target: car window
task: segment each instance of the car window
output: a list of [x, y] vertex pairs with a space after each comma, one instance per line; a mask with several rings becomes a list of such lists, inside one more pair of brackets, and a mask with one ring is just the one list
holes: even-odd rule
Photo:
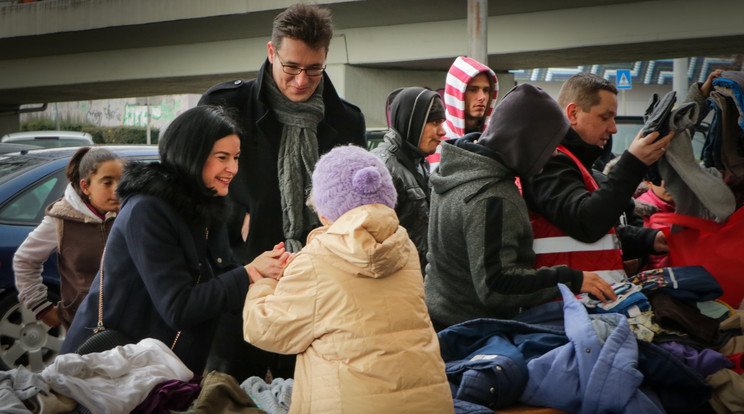
[[377, 130], [366, 130], [367, 148], [370, 151], [374, 149], [381, 144], [384, 140], [384, 136], [387, 131], [386, 129], [381, 129]]
[[10, 224], [17, 224], [36, 225], [42, 221], [46, 207], [63, 194], [66, 178], [63, 169], [36, 182], [17, 195], [0, 209], [0, 222]]
[[631, 120], [623, 120], [616, 118], [616, 123], [617, 133], [612, 135], [612, 152], [617, 155], [622, 154], [630, 145], [643, 126], [643, 122], [640, 116], [638, 120], [633, 119]]
[[17, 156], [10, 155], [8, 156], [0, 156], [0, 184], [10, 180], [10, 179], [34, 168], [35, 166], [49, 162], [49, 160], [42, 158]]
[[[56, 200], [62, 197], [67, 183], [67, 179], [63, 168], [25, 188], [0, 207], [0, 223], [8, 224], [37, 225], [41, 222], [45, 213], [46, 207]], [[0, 184], [31, 169], [40, 164], [48, 163], [49, 159], [24, 156], [6, 156], [0, 158]], [[142, 162], [147, 163], [154, 162], [159, 159], [157, 155], [142, 155], [131, 157], [123, 157], [124, 162]]]

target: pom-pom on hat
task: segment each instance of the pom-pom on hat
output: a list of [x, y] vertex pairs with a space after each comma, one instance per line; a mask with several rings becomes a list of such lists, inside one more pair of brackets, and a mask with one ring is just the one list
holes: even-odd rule
[[359, 147], [350, 145], [337, 147], [321, 157], [317, 163], [312, 176], [313, 186], [312, 195], [316, 210], [328, 220], [335, 221], [346, 212], [360, 206], [370, 204], [382, 204], [394, 209], [397, 198], [397, 194], [390, 175], [384, 164], [376, 157], [367, 151]]

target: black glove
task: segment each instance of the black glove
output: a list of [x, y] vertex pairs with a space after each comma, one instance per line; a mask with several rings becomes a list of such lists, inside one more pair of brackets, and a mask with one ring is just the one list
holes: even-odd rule
[[653, 132], [658, 131], [659, 135], [656, 139], [666, 136], [670, 131], [670, 116], [676, 100], [676, 91], [669, 91], [660, 101], [657, 94], [654, 93], [644, 116], [644, 125], [642, 135], [645, 136]]

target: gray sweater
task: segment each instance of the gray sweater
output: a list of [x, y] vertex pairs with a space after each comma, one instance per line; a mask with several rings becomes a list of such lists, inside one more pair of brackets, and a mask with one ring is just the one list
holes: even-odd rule
[[563, 283], [578, 294], [583, 280], [582, 272], [563, 266], [533, 270], [535, 256], [532, 246], [532, 233], [526, 205], [515, 183], [515, 175], [498, 160], [498, 156], [484, 147], [463, 139], [445, 141], [442, 145], [442, 160], [438, 170], [430, 178], [433, 188], [430, 216], [428, 264], [425, 281], [426, 301], [432, 319], [441, 325], [451, 325], [479, 317], [496, 318], [511, 318], [524, 308], [542, 303], [559, 297], [557, 283]]

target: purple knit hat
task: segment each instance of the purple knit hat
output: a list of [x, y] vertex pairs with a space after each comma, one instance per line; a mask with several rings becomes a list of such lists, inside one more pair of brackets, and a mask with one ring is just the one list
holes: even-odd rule
[[376, 157], [360, 147], [350, 145], [337, 147], [321, 157], [315, 167], [312, 177], [313, 185], [312, 194], [317, 212], [328, 220], [335, 221], [347, 211], [360, 206], [370, 204], [382, 204], [394, 209], [397, 198], [397, 194], [390, 175], [384, 164]]

